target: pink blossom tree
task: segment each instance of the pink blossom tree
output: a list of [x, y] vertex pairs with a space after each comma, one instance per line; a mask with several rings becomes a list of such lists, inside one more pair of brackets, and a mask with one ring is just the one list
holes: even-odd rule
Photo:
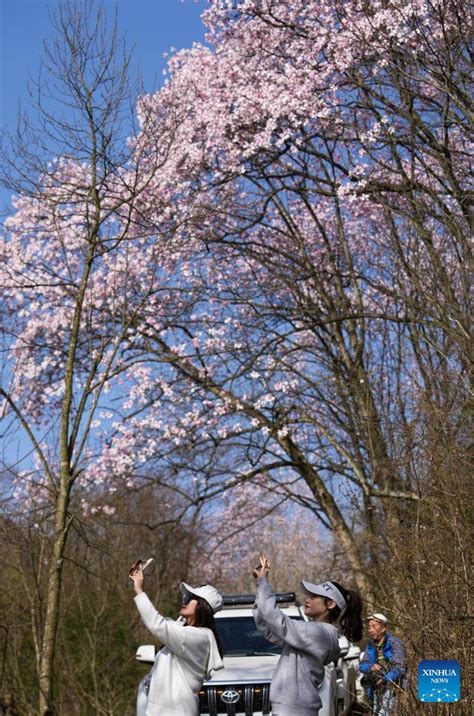
[[[174, 141], [172, 121], [161, 126], [153, 117], [153, 140], [131, 147], [128, 137], [135, 132], [132, 114], [127, 117], [135, 92], [128, 79], [129, 55], [123, 50], [116, 23], [109, 29], [103, 8], [96, 8], [91, 0], [63, 3], [55, 20], [55, 36], [45, 47], [43, 72], [38, 83], [31, 88], [32, 114], [20, 118], [17, 136], [3, 144], [3, 182], [16, 193], [12, 215], [5, 221], [0, 242], [0, 280], [3, 298], [1, 322], [4, 362], [0, 392], [3, 423], [12, 445], [18, 434], [20, 457], [9, 496], [22, 503], [23, 519], [29, 514], [32, 530], [47, 536], [37, 574], [48, 574], [38, 582], [39, 592], [31, 609], [39, 696], [38, 714], [52, 713], [54, 664], [60, 609], [61, 587], [68, 536], [85, 511], [113, 514], [112, 500], [98, 500], [103, 486], [86, 471], [97, 456], [98, 436], [113, 436], [121, 407], [139, 391], [144, 375], [134, 325], [145, 304], [154, 304], [156, 321], [165, 320], [175, 301], [159, 278], [175, 272], [182, 251], [169, 232], [165, 215], [159, 226], [137, 224], [134, 217], [151, 180]], [[155, 159], [150, 175], [138, 168], [144, 155]], [[108, 495], [115, 494], [114, 475], [107, 475]], [[160, 200], [155, 196], [153, 206], [156, 211]], [[148, 120], [142, 116], [143, 131]]]
[[340, 573], [344, 573], [347, 581], [350, 568], [343, 552], [338, 550], [331, 535], [318, 524], [311, 510], [305, 505], [297, 506], [284, 490], [276, 486], [270, 491], [267, 479], [258, 479], [243, 483], [224, 493], [219, 505], [212, 513], [212, 518], [203, 519], [200, 532], [201, 539], [195, 550], [191, 578], [207, 580], [221, 587], [224, 593], [249, 593], [255, 588], [251, 573], [261, 551], [264, 547], [272, 565], [271, 578], [274, 588], [279, 591], [299, 591], [299, 582], [303, 578], [321, 579], [330, 574], [334, 578]]
[[[350, 505], [361, 507], [366, 527], [375, 537], [387, 520], [396, 523], [407, 502], [418, 500], [412, 464], [421, 400], [465, 401], [468, 353], [468, 158], [467, 25], [459, 2], [294, 3], [257, 1], [212, 4], [205, 16], [214, 48], [198, 46], [171, 59], [169, 81], [157, 95], [142, 97], [140, 112], [159, 118], [179, 116], [177, 140], [162, 172], [150, 183], [149, 196], [160, 196], [173, 178], [173, 220], [180, 237], [196, 250], [180, 287], [201, 300], [190, 311], [186, 321], [159, 335], [147, 318], [140, 329], [151, 353], [175, 368], [176, 387], [186, 399], [192, 390], [200, 406], [185, 419], [196, 426], [196, 440], [217, 444], [239, 446], [239, 479], [245, 480], [256, 469], [288, 484], [288, 470], [309, 489], [312, 500], [347, 552], [364, 585], [364, 558], [353, 532]], [[452, 388], [440, 394], [438, 379], [447, 371], [452, 377]], [[141, 211], [148, 221], [158, 216], [149, 204]], [[144, 166], [149, 172], [154, 158], [145, 157]]]

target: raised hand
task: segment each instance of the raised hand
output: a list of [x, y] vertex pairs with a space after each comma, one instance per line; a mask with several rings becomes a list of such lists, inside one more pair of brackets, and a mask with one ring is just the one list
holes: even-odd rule
[[260, 553], [259, 560], [260, 564], [253, 569], [252, 574], [255, 579], [256, 579], [262, 576], [267, 576], [270, 570], [269, 562], [265, 553]]
[[133, 581], [134, 585], [134, 589], [137, 594], [140, 594], [143, 590], [144, 580], [144, 576], [143, 572], [141, 568], [141, 560], [132, 564], [129, 573], [129, 578]]

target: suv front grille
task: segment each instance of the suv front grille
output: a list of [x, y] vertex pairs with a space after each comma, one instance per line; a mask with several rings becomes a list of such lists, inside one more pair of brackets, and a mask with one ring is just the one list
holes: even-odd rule
[[[251, 716], [256, 713], [270, 714], [270, 700], [269, 695], [270, 687], [269, 683], [243, 685], [239, 684], [217, 685], [208, 684], [204, 686], [199, 693], [200, 709], [200, 714], [207, 716], [216, 716], [219, 714], [226, 714], [229, 716], [233, 716], [238, 713], [243, 713], [247, 716]], [[226, 691], [233, 691], [239, 693], [239, 698], [236, 703], [225, 703], [221, 698]]]

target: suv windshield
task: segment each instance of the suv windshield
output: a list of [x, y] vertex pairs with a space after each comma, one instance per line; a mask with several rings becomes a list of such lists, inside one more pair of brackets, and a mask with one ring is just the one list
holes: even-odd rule
[[[268, 641], [258, 630], [252, 617], [228, 617], [216, 619], [216, 623], [217, 629], [222, 641], [225, 656], [262, 655], [272, 655], [281, 653], [281, 647]], [[290, 617], [293, 619], [302, 620], [302, 617]]]

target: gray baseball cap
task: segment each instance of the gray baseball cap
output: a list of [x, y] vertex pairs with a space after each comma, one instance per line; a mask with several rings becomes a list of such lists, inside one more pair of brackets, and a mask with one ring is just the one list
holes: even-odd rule
[[300, 584], [303, 591], [308, 594], [326, 597], [333, 600], [342, 611], [348, 605], [346, 600], [338, 588], [331, 582], [324, 582], [319, 584], [315, 584], [302, 580]]

